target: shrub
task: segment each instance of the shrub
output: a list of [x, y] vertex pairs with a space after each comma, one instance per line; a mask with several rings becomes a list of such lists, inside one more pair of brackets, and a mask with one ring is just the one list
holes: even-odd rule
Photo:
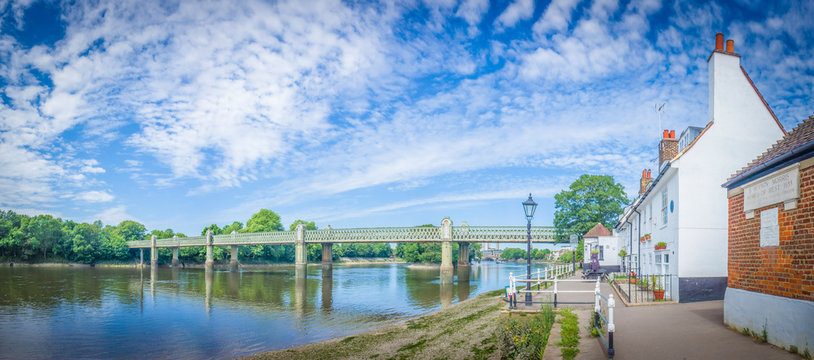
[[498, 344], [502, 358], [511, 359], [538, 359], [542, 357], [554, 322], [555, 314], [551, 306], [544, 306], [541, 312], [532, 316], [526, 321], [518, 321], [514, 319], [509, 319], [501, 321], [497, 332]]

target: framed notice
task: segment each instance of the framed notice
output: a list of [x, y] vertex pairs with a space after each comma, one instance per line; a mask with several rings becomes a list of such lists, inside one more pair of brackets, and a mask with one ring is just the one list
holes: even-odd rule
[[779, 234], [778, 207], [760, 211], [760, 219], [761, 223], [760, 232], [760, 247], [773, 246], [779, 246]]

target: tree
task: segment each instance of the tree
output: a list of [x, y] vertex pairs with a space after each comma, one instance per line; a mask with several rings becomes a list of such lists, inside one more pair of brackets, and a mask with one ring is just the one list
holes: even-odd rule
[[225, 234], [229, 234], [235, 231], [239, 232], [243, 227], [243, 223], [236, 221], [234, 221], [231, 225], [227, 225], [223, 227], [223, 233]]
[[143, 240], [146, 232], [146, 227], [142, 224], [135, 221], [126, 220], [121, 222], [118, 226], [115, 231], [126, 241]]
[[305, 226], [305, 230], [317, 230], [317, 227], [313, 221], [309, 222], [302, 220], [299, 219], [295, 221], [290, 225], [290, 231], [294, 231], [299, 224], [304, 224]]
[[212, 231], [213, 235], [220, 235], [224, 233], [222, 229], [217, 225], [215, 224], [211, 224], [211, 225], [204, 228], [201, 232], [201, 236], [205, 236], [207, 231], [210, 230]]
[[247, 221], [246, 226], [242, 231], [248, 233], [260, 232], [283, 231], [284, 229], [282, 224], [281, 224], [279, 215], [272, 211], [267, 209], [261, 209], [260, 211], [252, 215], [250, 219]]
[[47, 251], [60, 241], [61, 241], [63, 236], [61, 219], [56, 219], [49, 215], [39, 215], [29, 220], [27, 232], [29, 236], [29, 242], [32, 246], [37, 245], [42, 252], [43, 259], [46, 259]]
[[583, 235], [598, 223], [602, 223], [606, 228], [612, 228], [628, 201], [622, 185], [615, 182], [612, 176], [606, 175], [593, 175], [583, 174], [566, 189], [555, 195], [555, 204], [554, 225], [556, 229], [556, 242], [567, 241], [570, 234]]

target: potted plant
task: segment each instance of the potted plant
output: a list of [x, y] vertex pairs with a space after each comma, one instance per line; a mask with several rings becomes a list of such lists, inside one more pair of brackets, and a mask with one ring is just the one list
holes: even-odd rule
[[649, 234], [645, 234], [644, 236], [647, 241], [650, 241], [651, 239], [651, 234], [647, 233]]
[[658, 277], [654, 276], [652, 277], [651, 278], [651, 282], [654, 296], [654, 300], [658, 301], [659, 300], [663, 300], [664, 298], [665, 291], [662, 284], [658, 281]]
[[664, 242], [659, 242], [655, 245], [654, 250], [662, 250], [666, 249], [667, 244]]
[[643, 235], [641, 238], [640, 236], [640, 240], [643, 244], [644, 243], [646, 239]]
[[625, 249], [623, 249], [619, 251], [618, 256], [621, 258], [625, 258], [627, 255], [627, 253]]

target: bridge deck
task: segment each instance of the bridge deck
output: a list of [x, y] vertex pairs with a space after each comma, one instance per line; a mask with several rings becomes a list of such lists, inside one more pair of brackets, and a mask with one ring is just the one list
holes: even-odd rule
[[[384, 227], [380, 228], [357, 228], [310, 230], [304, 231], [304, 243], [381, 243], [404, 242], [442, 242], [442, 227]], [[459, 242], [520, 243], [525, 243], [527, 239], [527, 228], [523, 226], [454, 226], [452, 230], [452, 241]], [[281, 232], [239, 233], [213, 236], [212, 246], [249, 245], [286, 244], [295, 244], [296, 231], [279, 231]], [[194, 237], [156, 239], [156, 247], [189, 247], [206, 245], [206, 237], [202, 236]], [[546, 242], [553, 242], [555, 231], [553, 227], [541, 226], [531, 227], [531, 241], [537, 243]], [[130, 248], [151, 248], [151, 240], [143, 240], [127, 242]]]

